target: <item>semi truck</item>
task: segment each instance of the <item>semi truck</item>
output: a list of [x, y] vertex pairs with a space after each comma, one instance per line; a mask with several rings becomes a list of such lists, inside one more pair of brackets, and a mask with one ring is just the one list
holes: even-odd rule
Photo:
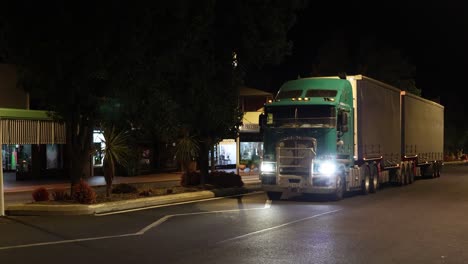
[[329, 194], [336, 200], [342, 199], [345, 193], [357, 191], [363, 194], [374, 193], [385, 184], [393, 184], [402, 186], [413, 183], [416, 177], [439, 177], [443, 163], [443, 145], [444, 107], [439, 104], [369, 77], [361, 75], [304, 78], [288, 81], [281, 86], [274, 99], [265, 104], [263, 113], [259, 117], [260, 130], [262, 134], [264, 147], [259, 176], [262, 188], [272, 200], [280, 199], [285, 192], [299, 195], [316, 194]]

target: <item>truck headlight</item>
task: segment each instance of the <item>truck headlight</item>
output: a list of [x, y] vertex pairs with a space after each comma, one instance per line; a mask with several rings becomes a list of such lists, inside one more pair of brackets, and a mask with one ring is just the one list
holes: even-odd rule
[[336, 171], [336, 164], [330, 161], [325, 161], [319, 165], [318, 171], [322, 174], [329, 176], [335, 173]]
[[262, 162], [261, 165], [260, 169], [262, 173], [271, 173], [276, 171], [276, 162]]

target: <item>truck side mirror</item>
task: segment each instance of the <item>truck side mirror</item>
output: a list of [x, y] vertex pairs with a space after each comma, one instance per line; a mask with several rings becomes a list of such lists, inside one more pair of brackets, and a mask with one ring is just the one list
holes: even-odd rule
[[264, 126], [265, 128], [267, 116], [263, 113], [259, 115], [259, 130], [260, 134], [263, 134]]
[[342, 124], [343, 126], [347, 126], [348, 122], [348, 114], [347, 112], [343, 112], [342, 120]]
[[342, 132], [348, 132], [348, 113], [346, 112], [342, 112], [340, 128], [341, 133]]

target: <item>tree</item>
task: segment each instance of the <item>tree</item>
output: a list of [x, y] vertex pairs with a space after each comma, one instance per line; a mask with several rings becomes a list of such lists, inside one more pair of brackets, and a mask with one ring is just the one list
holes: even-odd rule
[[190, 173], [196, 170], [196, 166], [197, 162], [196, 161], [199, 156], [200, 142], [196, 137], [189, 135], [188, 131], [184, 131], [183, 135], [177, 140], [175, 153], [176, 159], [179, 163], [183, 172], [181, 181], [183, 185], [184, 184], [189, 185], [191, 181], [190, 180]]
[[72, 185], [78, 182], [86, 173], [85, 164], [89, 162], [93, 130], [97, 116], [100, 98], [107, 93], [106, 79], [110, 53], [108, 51], [112, 45], [108, 29], [112, 27], [111, 21], [96, 10], [88, 10], [85, 5], [75, 5], [63, 3], [40, 3], [32, 2], [27, 4], [21, 3], [11, 3], [2, 11], [3, 33], [5, 41], [3, 48], [5, 61], [16, 65], [18, 69], [18, 82], [31, 96], [39, 101], [38, 107], [53, 111], [66, 122], [67, 133], [66, 156]]
[[[197, 137], [200, 141], [199, 161], [202, 185], [208, 172], [208, 152], [223, 138], [234, 138], [237, 134], [242, 115], [238, 107], [239, 87], [244, 79], [253, 69], [260, 68], [265, 65], [279, 63], [285, 55], [290, 52], [291, 44], [287, 37], [287, 33], [295, 21], [295, 11], [304, 5], [302, 1], [245, 1], [232, 2], [220, 1], [211, 1], [192, 3], [188, 4], [190, 16], [185, 17], [186, 30], [178, 47], [186, 52], [181, 57], [184, 67], [181, 72], [180, 78], [173, 79], [174, 97], [180, 107], [179, 118], [180, 122], [188, 127], [189, 134]], [[237, 55], [237, 68], [233, 64], [233, 54]]]
[[[132, 3], [116, 2], [109, 5], [103, 2], [94, 4], [92, 9], [85, 3], [52, 2], [44, 3], [9, 3], [1, 12], [2, 37], [5, 41], [1, 43], [2, 58], [9, 63], [15, 64], [19, 71], [18, 79], [21, 86], [38, 102], [34, 107], [53, 111], [66, 122], [67, 134], [67, 165], [72, 185], [78, 182], [89, 170], [88, 164], [91, 153], [92, 132], [99, 120], [103, 119], [122, 120], [118, 123], [122, 127], [140, 129], [144, 123], [159, 124], [152, 127], [146, 126], [146, 131], [171, 134], [171, 130], [163, 127], [174, 127], [167, 124], [174, 119], [172, 114], [171, 100], [165, 100], [168, 96], [164, 89], [169, 89], [163, 76], [167, 68], [160, 67], [164, 60], [158, 60], [159, 65], [153, 62], [160, 58], [171, 58], [171, 53], [166, 48], [153, 56], [148, 56], [160, 46], [149, 46], [155, 43], [172, 44], [162, 41], [168, 36], [153, 34], [156, 26], [172, 25], [167, 21], [154, 21], [158, 14], [148, 14], [143, 5], [136, 5]], [[102, 115], [102, 105], [109, 105], [115, 115], [111, 117]], [[162, 7], [159, 12], [166, 10]], [[172, 2], [165, 5], [171, 6]]]
[[[242, 81], [253, 69], [280, 62], [292, 47], [286, 33], [295, 21], [295, 11], [304, 6], [304, 1], [245, 0], [232, 2], [211, 0], [203, 1], [174, 0], [167, 2], [138, 3], [130, 2], [95, 3], [92, 9], [85, 3], [54, 2], [50, 3], [12, 3], [2, 9], [3, 35], [7, 41], [0, 50], [5, 50], [4, 59], [17, 65], [20, 70], [19, 78], [22, 86], [45, 107], [58, 113], [67, 123], [68, 167], [72, 185], [82, 179], [91, 150], [91, 133], [98, 120], [108, 118], [101, 115], [101, 104], [117, 99], [113, 107], [120, 126], [143, 132], [145, 136], [167, 141], [172, 140], [178, 131], [185, 131], [200, 140], [200, 164], [203, 177], [208, 173], [208, 150], [221, 139], [236, 134], [242, 116], [238, 108], [238, 88]], [[239, 67], [233, 67], [232, 59], [234, 51], [239, 57]]]

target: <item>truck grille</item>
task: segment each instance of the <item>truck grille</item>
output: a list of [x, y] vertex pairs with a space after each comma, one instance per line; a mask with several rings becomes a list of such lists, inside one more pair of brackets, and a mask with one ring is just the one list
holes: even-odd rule
[[312, 161], [315, 157], [315, 146], [316, 140], [313, 138], [288, 138], [283, 140], [278, 143], [276, 148], [277, 160], [278, 171], [280, 176], [283, 175], [309, 176], [312, 168]]
[[261, 183], [264, 184], [268, 184], [275, 185], [276, 183], [276, 177], [274, 176], [262, 176], [261, 179]]
[[322, 187], [329, 186], [330, 184], [330, 179], [326, 178], [313, 178], [312, 180], [313, 186]]

